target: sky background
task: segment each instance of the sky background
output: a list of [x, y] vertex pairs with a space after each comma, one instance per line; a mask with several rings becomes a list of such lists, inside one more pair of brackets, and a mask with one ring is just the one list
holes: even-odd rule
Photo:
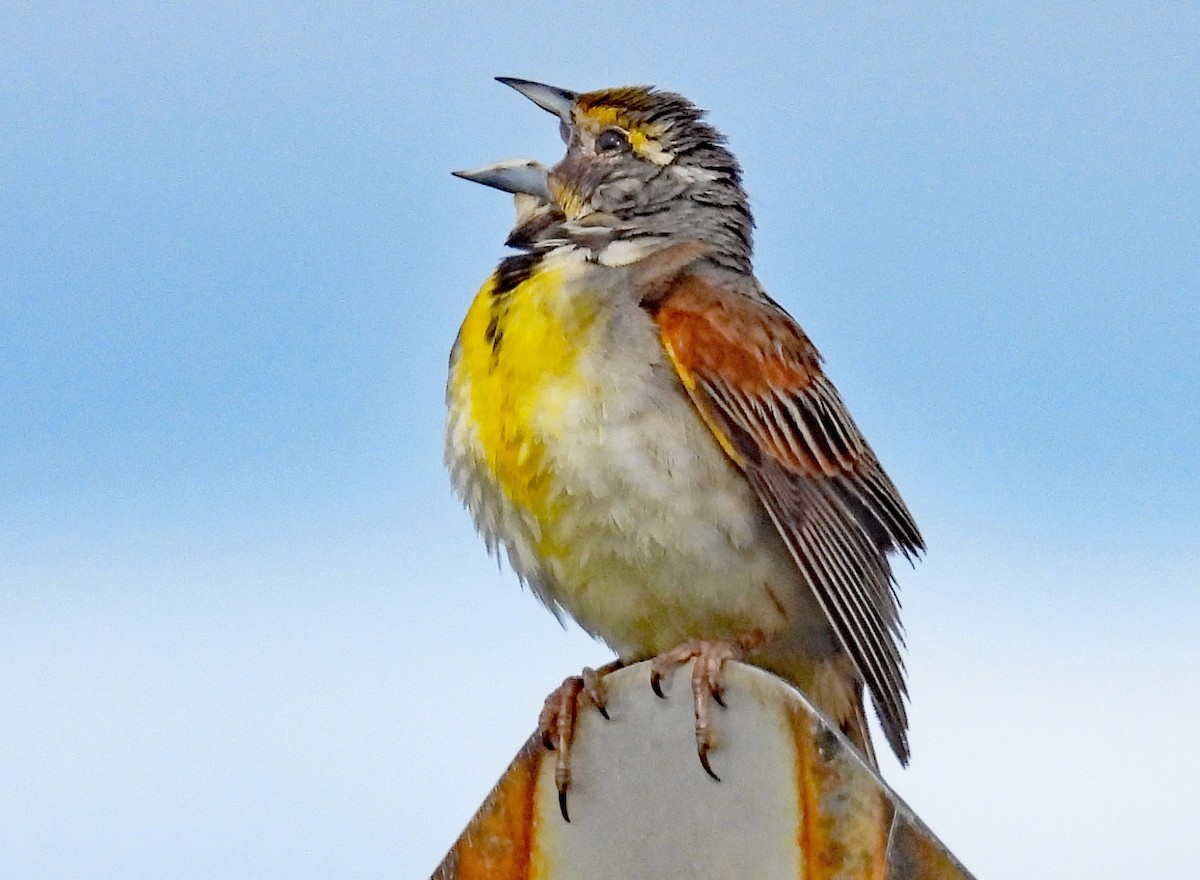
[[884, 775], [980, 878], [1195, 876], [1200, 684], [1200, 10], [1194, 3], [798, 4], [603, 3], [278, 5], [209, 0], [166, 4], [4, 3], [0, 13], [0, 876], [7, 878], [295, 878], [428, 876], [532, 728], [544, 695], [566, 675], [610, 656], [576, 629], [564, 630], [486, 556], [440, 465], [446, 356], [470, 298], [502, 254], [511, 203], [448, 172], [519, 154], [552, 161], [562, 154], [554, 120], [491, 78], [510, 74], [579, 90], [644, 82], [681, 91], [706, 108], [741, 160], [757, 221], [757, 273], [823, 350], [829, 371], [914, 512], [930, 545], [927, 560], [900, 573], [909, 646], [913, 763], [903, 771], [885, 758]]

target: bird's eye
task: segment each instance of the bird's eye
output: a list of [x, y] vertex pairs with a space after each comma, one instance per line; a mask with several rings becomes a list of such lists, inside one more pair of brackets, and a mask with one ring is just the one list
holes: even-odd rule
[[560, 121], [559, 130], [560, 137], [565, 144], [569, 145], [571, 140], [571, 127], [566, 121]]
[[613, 153], [623, 151], [629, 147], [629, 141], [627, 136], [622, 130], [611, 128], [600, 133], [596, 140], [596, 151], [600, 153]]

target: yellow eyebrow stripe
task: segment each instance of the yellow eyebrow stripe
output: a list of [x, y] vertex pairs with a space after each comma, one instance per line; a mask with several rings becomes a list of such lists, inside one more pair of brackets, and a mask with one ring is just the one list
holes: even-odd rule
[[663, 132], [659, 126], [639, 124], [632, 121], [617, 108], [605, 105], [596, 105], [582, 110], [580, 116], [598, 130], [613, 126], [619, 127], [627, 132], [630, 140], [631, 147], [636, 154], [659, 165], [668, 165], [675, 157], [663, 149], [662, 144], [658, 139]]

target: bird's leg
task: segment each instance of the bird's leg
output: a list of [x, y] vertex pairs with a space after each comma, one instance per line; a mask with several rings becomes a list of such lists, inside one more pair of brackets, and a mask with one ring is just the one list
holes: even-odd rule
[[710, 765], [708, 754], [715, 744], [712, 720], [712, 706], [714, 702], [724, 708], [721, 677], [724, 665], [729, 659], [742, 660], [748, 652], [762, 645], [766, 639], [764, 634], [758, 631], [738, 638], [714, 640], [692, 639], [654, 657], [651, 663], [651, 686], [657, 696], [666, 699], [661, 686], [663, 679], [673, 673], [676, 668], [695, 658], [691, 679], [695, 718], [695, 734], [699, 759], [704, 770], [715, 780], [721, 781]]
[[555, 778], [560, 810], [565, 820], [570, 821], [567, 805], [567, 794], [571, 779], [570, 759], [580, 702], [585, 699], [591, 702], [605, 719], [609, 719], [603, 677], [626, 665], [618, 659], [597, 669], [585, 668], [580, 675], [569, 677], [547, 697], [539, 716], [538, 729], [542, 742], [547, 749], [556, 753]]

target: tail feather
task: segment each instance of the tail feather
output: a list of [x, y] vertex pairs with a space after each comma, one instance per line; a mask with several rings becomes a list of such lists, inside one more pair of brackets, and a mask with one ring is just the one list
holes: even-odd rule
[[849, 712], [845, 718], [839, 720], [839, 725], [842, 731], [859, 750], [862, 755], [874, 769], [878, 769], [877, 757], [872, 743], [865, 710], [864, 701], [863, 686], [860, 682], [856, 689], [856, 695], [849, 708]]

